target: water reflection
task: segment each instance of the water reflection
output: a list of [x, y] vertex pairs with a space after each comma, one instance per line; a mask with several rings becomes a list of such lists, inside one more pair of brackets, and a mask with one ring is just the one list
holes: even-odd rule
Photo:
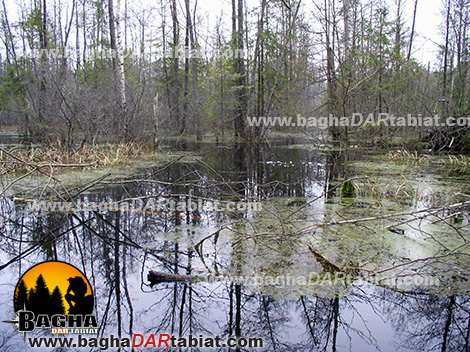
[[[109, 210], [105, 211], [56, 212], [35, 216], [19, 216], [25, 204], [2, 198], [1, 246], [0, 259], [3, 279], [1, 320], [12, 319], [12, 287], [24, 271], [37, 262], [50, 259], [66, 261], [77, 265], [89, 279], [97, 298], [95, 302], [100, 336], [166, 332], [178, 335], [262, 336], [267, 351], [398, 351], [464, 351], [469, 350], [470, 307], [468, 297], [459, 292], [449, 297], [440, 297], [417, 290], [389, 290], [373, 286], [310, 287], [273, 284], [246, 285], [235, 282], [181, 282], [163, 283], [150, 287], [146, 274], [151, 270], [181, 275], [306, 275], [313, 271], [326, 274], [329, 262], [360, 266], [345, 254], [356, 248], [358, 261], [375, 260], [366, 253], [361, 255], [359, 246], [341, 242], [329, 232], [320, 229], [308, 233], [296, 231], [307, 223], [331, 218], [329, 206], [338, 204], [338, 181], [356, 176], [349, 166], [349, 161], [364, 158], [363, 152], [322, 152], [305, 148], [292, 148], [280, 141], [272, 144], [201, 145], [179, 144], [177, 148], [198, 152], [189, 162], [171, 162], [165, 165], [147, 169], [132, 179], [101, 183], [102, 190], [81, 193], [77, 200], [87, 203], [113, 202], [137, 198], [143, 200], [161, 197], [178, 200], [205, 199], [260, 201], [265, 205], [265, 214], [256, 214], [242, 211], [222, 212], [191, 210], [175, 213]], [[11, 326], [5, 325], [0, 330], [4, 350], [25, 346], [20, 335], [11, 333]], [[324, 261], [303, 244], [308, 242], [324, 255]], [[343, 264], [338, 270], [348, 270]]]

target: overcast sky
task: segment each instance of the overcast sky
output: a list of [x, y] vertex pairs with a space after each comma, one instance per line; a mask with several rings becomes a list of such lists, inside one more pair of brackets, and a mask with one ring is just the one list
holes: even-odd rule
[[[416, 35], [414, 43], [414, 57], [419, 61], [425, 64], [429, 62], [432, 64], [436, 63], [437, 46], [436, 43], [442, 42], [442, 37], [439, 33], [439, 28], [442, 22], [442, 17], [441, 12], [443, 8], [442, 0], [418, 0], [416, 24]], [[216, 19], [223, 11], [226, 16], [226, 21], [230, 21], [229, 16], [231, 12], [231, 0], [197, 0], [201, 13], [206, 13], [210, 23], [210, 28], [214, 26]], [[411, 27], [412, 17], [415, 0], [404, 0], [406, 26]], [[390, 5], [390, 16], [394, 16], [396, 11], [395, 0], [387, 0]], [[259, 4], [261, 0], [246, 0], [249, 7], [253, 7]], [[313, 9], [312, 0], [303, 0], [305, 7]], [[280, 0], [269, 0], [272, 1], [282, 1]]]
[[[438, 49], [437, 44], [442, 42], [442, 36], [439, 29], [443, 21], [442, 14], [442, 10], [444, 7], [441, 0], [418, 0], [417, 16], [416, 21], [416, 33], [418, 34], [415, 51], [417, 51], [414, 55], [418, 60], [425, 64], [430, 61], [432, 62], [436, 60], [437, 53]], [[407, 0], [407, 11], [409, 22], [409, 26], [411, 27], [414, 0]]]

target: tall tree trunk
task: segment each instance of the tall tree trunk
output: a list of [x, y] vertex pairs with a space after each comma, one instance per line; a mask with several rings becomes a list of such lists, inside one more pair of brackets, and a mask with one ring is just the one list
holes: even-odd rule
[[158, 138], [159, 132], [159, 128], [158, 124], [159, 112], [160, 108], [159, 107], [159, 97], [158, 93], [155, 94], [153, 105], [153, 144], [154, 150], [156, 150], [158, 146], [159, 142], [159, 136]]
[[[337, 115], [339, 105], [337, 95], [337, 86], [335, 68], [334, 47], [334, 35], [331, 35], [330, 26], [331, 20], [329, 0], [325, 0], [324, 4], [325, 18], [324, 16], [325, 24], [325, 36], [326, 52], [327, 58], [326, 56], [327, 94], [327, 114]], [[331, 125], [333, 126], [329, 126], [329, 131], [332, 137], [333, 145], [338, 146], [340, 143], [340, 133], [337, 126]]]
[[46, 49], [48, 45], [47, 26], [47, 11], [46, 0], [42, 0], [42, 18], [41, 39], [41, 49]]
[[233, 47], [231, 48], [235, 49], [237, 41], [237, 19], [236, 4], [236, 0], [232, 0], [231, 5], [232, 3], [232, 45]]
[[[196, 20], [195, 16], [196, 8], [195, 4], [194, 11], [194, 18], [192, 21], [189, 13], [189, 17], [190, 35], [191, 51], [193, 54], [191, 59], [192, 77], [193, 105], [192, 109], [192, 113], [196, 130], [196, 136], [198, 141], [202, 140], [202, 133], [200, 123], [200, 105], [198, 87], [198, 60], [197, 55], [194, 55], [198, 46], [196, 38]], [[188, 11], [189, 9], [189, 0], [188, 1]]]
[[447, 95], [448, 95], [447, 81], [448, 81], [448, 61], [449, 57], [450, 25], [451, 0], [448, 0], [447, 5], [446, 25], [445, 44], [444, 48], [443, 77], [442, 89], [441, 108], [443, 118], [447, 118], [449, 115], [449, 103]]
[[[397, 3], [397, 10], [395, 28], [395, 34], [394, 51], [395, 57], [397, 57], [398, 58], [401, 53], [401, 49], [403, 44], [402, 41], [402, 0], [398, 0]], [[400, 60], [394, 60], [394, 67], [395, 71], [398, 71], [400, 67]]]
[[165, 9], [163, 0], [161, 4], [162, 22], [162, 26], [161, 24], [163, 41], [162, 43], [163, 55], [162, 66], [165, 84], [166, 97], [168, 106], [170, 107], [169, 112], [170, 116], [172, 116], [173, 112], [172, 80], [170, 77], [169, 70], [167, 63], [167, 41], [165, 38], [167, 37], [166, 32], [166, 22]]
[[[185, 55], [184, 60], [184, 75], [183, 98], [183, 114], [182, 112], [183, 126], [189, 119], [189, 103], [188, 99], [189, 89], [189, 59], [190, 31], [191, 21], [189, 0], [185, 0], [186, 19], [185, 38], [185, 42], [184, 51]], [[184, 131], [184, 128], [180, 131], [181, 135]]]
[[173, 25], [173, 69], [171, 83], [172, 81], [171, 87], [172, 91], [171, 94], [172, 98], [171, 111], [174, 121], [179, 122], [179, 130], [180, 134], [184, 133], [185, 129], [186, 129], [184, 117], [180, 115], [179, 98], [180, 93], [179, 84], [179, 59], [178, 55], [179, 43], [179, 24], [177, 16], [177, 9], [176, 0], [172, 0], [171, 5], [171, 9]]
[[451, 1], [452, 0], [448, 0], [447, 6], [446, 25], [446, 31], [445, 44], [444, 53], [443, 74], [443, 89], [442, 91], [443, 99], [446, 99], [447, 93], [447, 72], [448, 66], [449, 46], [450, 24]]
[[[344, 61], [347, 69], [351, 69], [347, 66], [350, 64], [350, 59], [351, 53], [350, 55], [351, 50], [350, 41], [350, 13], [352, 0], [343, 0], [343, 11], [344, 33], [343, 37], [344, 47]], [[350, 72], [350, 70], [347, 71]]]
[[110, 31], [110, 44], [112, 52], [112, 59], [113, 69], [115, 77], [116, 82], [118, 78], [118, 70], [117, 53], [116, 34], [115, 23], [114, 9], [113, 0], [108, 0], [109, 23]]
[[[345, 51], [343, 60], [344, 64], [343, 68], [341, 72], [343, 76], [342, 93], [342, 116], [350, 116], [351, 110], [351, 99], [349, 89], [351, 85], [352, 79], [352, 68], [351, 45], [350, 31], [351, 23], [351, 12], [353, 4], [353, 0], [343, 0], [343, 11], [344, 33], [343, 37], [344, 49]], [[340, 127], [339, 126], [343, 141], [347, 146], [348, 134], [348, 126]]]
[[[46, 93], [46, 76], [48, 61], [47, 55], [41, 55], [40, 65], [41, 77], [40, 85], [39, 118], [40, 122], [44, 122], [45, 115]], [[42, 50], [46, 50], [48, 46], [47, 19], [47, 7], [46, 0], [44, 0], [40, 3], [41, 19], [42, 21], [40, 31], [39, 30], [40, 48]]]
[[76, 69], [78, 70], [80, 67], [81, 60], [80, 59], [81, 54], [80, 51], [80, 42], [79, 23], [79, 1], [77, 0], [75, 2], [76, 9], [74, 10], [76, 11], [75, 16], [76, 37], [75, 49], [76, 51]]
[[[49, 63], [48, 59], [48, 55], [41, 55], [39, 66], [40, 77], [39, 88], [38, 114], [38, 118], [40, 125], [40, 131], [38, 134], [40, 139], [46, 139], [48, 138], [47, 134], [44, 129], [47, 127], [46, 116], [47, 87], [46, 82], [46, 77], [48, 69]], [[48, 45], [47, 20], [47, 5], [45, 0], [39, 2], [39, 8], [41, 15], [41, 20], [42, 22], [39, 31], [40, 48], [42, 52], [47, 49]]]
[[119, 79], [120, 107], [121, 119], [123, 126], [123, 137], [125, 142], [130, 142], [129, 125], [130, 122], [127, 115], [127, 106], [126, 87], [125, 64], [124, 53], [124, 49], [122, 40], [121, 25], [121, 0], [117, 0], [116, 18], [117, 42], [118, 57], [119, 71]]
[[414, 39], [415, 27], [416, 17], [418, 0], [415, 0], [414, 7], [412, 24], [410, 36], [409, 46], [408, 50], [407, 61], [409, 61], [411, 57], [413, 40]]
[[83, 28], [82, 32], [83, 38], [83, 66], [85, 70], [86, 66], [86, 64], [85, 66], [86, 60], [87, 43], [86, 32], [87, 34], [86, 27], [86, 15], [85, 8], [86, 0], [83, 0], [82, 7], [82, 14]]
[[235, 137], [242, 138], [246, 137], [246, 125], [245, 121], [247, 113], [246, 79], [244, 58], [243, 25], [243, 0], [238, 0], [238, 14], [237, 19], [238, 23], [237, 30], [237, 42], [236, 49], [234, 54], [236, 57], [235, 61], [236, 65], [235, 73], [237, 77], [236, 82], [237, 99], [234, 124]]
[[[258, 22], [258, 30], [255, 47], [253, 70], [252, 75], [254, 83], [252, 84], [257, 88], [252, 91], [257, 95], [254, 97], [255, 103], [254, 111], [257, 116], [264, 116], [264, 77], [263, 73], [264, 67], [264, 25], [267, 0], [261, 0], [261, 13]], [[254, 126], [250, 134], [253, 139], [258, 139], [262, 133], [262, 126]]]

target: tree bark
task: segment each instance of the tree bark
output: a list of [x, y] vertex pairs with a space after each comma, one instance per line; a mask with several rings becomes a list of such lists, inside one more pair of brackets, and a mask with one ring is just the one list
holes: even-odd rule
[[121, 115], [121, 119], [123, 126], [123, 137], [125, 142], [130, 142], [129, 127], [129, 120], [127, 114], [127, 108], [126, 85], [125, 67], [124, 50], [122, 41], [121, 24], [121, 0], [117, 0], [117, 15], [116, 17], [117, 43], [119, 71], [120, 110]]
[[[324, 16], [325, 25], [326, 63], [327, 87], [327, 114], [337, 115], [339, 103], [338, 103], [335, 65], [334, 50], [333, 48], [334, 44], [334, 35], [331, 35], [330, 28], [331, 19], [330, 12], [330, 6], [329, 1], [325, 0], [324, 4], [325, 18]], [[332, 137], [332, 142], [334, 146], [340, 146], [340, 133], [337, 126], [329, 126], [329, 131]]]
[[[442, 93], [443, 97], [446, 101], [447, 91], [447, 72], [448, 64], [449, 46], [450, 24], [450, 22], [451, 0], [448, 0], [447, 6], [446, 25], [446, 29], [445, 46], [444, 53], [443, 74], [443, 88]], [[443, 103], [446, 104], [446, 102]], [[447, 116], [446, 114], [445, 117]]]
[[235, 59], [235, 73], [237, 77], [236, 81], [237, 101], [236, 109], [235, 113], [234, 130], [236, 138], [246, 138], [246, 127], [245, 121], [247, 113], [246, 79], [244, 57], [243, 50], [244, 52], [243, 32], [244, 34], [243, 25], [243, 0], [238, 0], [237, 33], [237, 42], [236, 49], [234, 53]]
[[[194, 18], [192, 21], [189, 13], [189, 17], [190, 35], [191, 51], [193, 54], [191, 61], [192, 76], [193, 104], [192, 110], [193, 114], [194, 122], [196, 130], [196, 136], [198, 141], [202, 140], [202, 136], [200, 116], [200, 103], [199, 99], [198, 78], [198, 58], [195, 54], [196, 49], [198, 49], [198, 46], [196, 38], [196, 27], [195, 29], [196, 21], [195, 15], [196, 9], [195, 5], [194, 12]], [[189, 6], [189, 0], [188, 1]]]
[[410, 36], [409, 46], [408, 50], [407, 61], [408, 61], [411, 59], [412, 47], [414, 36], [415, 31], [415, 27], [417, 8], [418, 0], [415, 0], [413, 16], [411, 31]]
[[109, 25], [110, 29], [110, 44], [112, 52], [112, 59], [113, 69], [115, 77], [116, 82], [118, 78], [118, 67], [117, 56], [116, 33], [115, 22], [114, 9], [113, 0], [108, 0]]
[[178, 126], [180, 134], [183, 134], [186, 128], [185, 123], [184, 117], [180, 116], [179, 97], [180, 93], [179, 84], [179, 59], [178, 55], [179, 41], [179, 24], [177, 16], [177, 9], [176, 0], [172, 0], [171, 5], [171, 9], [173, 25], [173, 69], [171, 82], [172, 82], [171, 86], [172, 90], [171, 94], [172, 98], [171, 111], [174, 121], [179, 121], [179, 126]]
[[[184, 76], [183, 99], [183, 103], [182, 124], [182, 128], [189, 119], [189, 103], [188, 99], [189, 89], [189, 59], [190, 31], [191, 21], [189, 0], [185, 0], [186, 19], [185, 38], [185, 44], [184, 51], [185, 55], [184, 60]], [[181, 135], [184, 131], [184, 128], [180, 131]]]
[[159, 130], [159, 126], [158, 122], [160, 106], [159, 108], [159, 95], [160, 94], [156, 93], [153, 103], [153, 144], [154, 150], [156, 150], [158, 146], [159, 142], [159, 136], [158, 138]]

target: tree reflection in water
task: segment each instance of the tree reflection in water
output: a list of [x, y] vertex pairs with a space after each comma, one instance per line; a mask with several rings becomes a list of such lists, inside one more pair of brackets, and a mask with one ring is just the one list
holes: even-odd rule
[[[251, 285], [234, 282], [181, 282], [161, 283], [151, 288], [146, 278], [149, 270], [182, 275], [259, 275], [325, 273], [329, 267], [307, 248], [306, 244], [313, 246], [342, 270], [352, 265], [370, 270], [370, 255], [361, 253], [358, 245], [340, 241], [328, 231], [309, 227], [312, 223], [330, 220], [329, 205], [339, 207], [335, 197], [339, 179], [351, 178], [356, 174], [346, 166], [350, 159], [361, 159], [361, 155], [329, 153], [264, 144], [240, 144], [227, 148], [212, 146], [203, 158], [195, 157], [189, 162], [172, 162], [157, 168], [149, 168], [127, 180], [100, 182], [102, 189], [78, 194], [74, 200], [96, 202], [164, 196], [177, 200], [197, 199], [256, 200], [263, 202], [263, 214], [253, 214], [247, 211], [217, 212], [193, 211], [177, 214], [109, 210], [104, 212], [88, 211], [20, 216], [24, 204], [2, 198], [1, 246], [2, 274], [8, 282], [2, 291], [2, 321], [12, 318], [11, 288], [24, 271], [37, 262], [50, 259], [67, 261], [79, 267], [89, 279], [97, 298], [95, 303], [100, 336], [158, 333], [170, 333], [176, 336], [198, 335], [257, 336], [264, 338], [266, 351], [398, 351], [469, 351], [470, 301], [463, 291], [440, 296], [416, 289], [340, 286], [327, 289], [297, 286]], [[12, 333], [7, 324], [0, 331], [0, 349], [6, 350], [25, 345], [20, 335]], [[377, 235], [375, 227], [357, 226], [365, 235]], [[347, 205], [346, 210], [363, 214], [366, 210]], [[365, 241], [360, 245], [373, 247]]]

